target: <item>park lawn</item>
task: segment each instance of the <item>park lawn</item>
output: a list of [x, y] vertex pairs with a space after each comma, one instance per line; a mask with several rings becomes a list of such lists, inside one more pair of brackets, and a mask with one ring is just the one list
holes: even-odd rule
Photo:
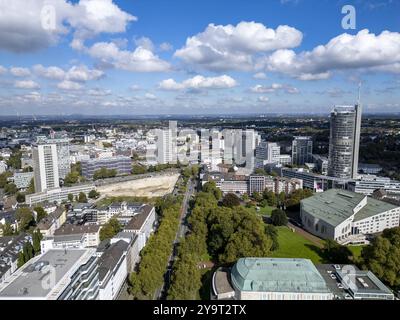
[[359, 245], [361, 246], [348, 246], [348, 249], [352, 252], [353, 256], [356, 261], [361, 257], [361, 253], [362, 249], [366, 246]]
[[311, 242], [300, 235], [296, 233], [291, 231], [288, 227], [278, 227], [278, 233], [279, 249], [273, 252], [271, 257], [278, 258], [301, 258], [310, 259], [314, 264], [318, 263], [322, 263], [322, 257], [317, 253], [320, 249]]
[[255, 207], [248, 208], [250, 211], [258, 215], [271, 217], [272, 211], [276, 209], [276, 207], [273, 207], [267, 206], [265, 207], [259, 207], [260, 209], [258, 212]]

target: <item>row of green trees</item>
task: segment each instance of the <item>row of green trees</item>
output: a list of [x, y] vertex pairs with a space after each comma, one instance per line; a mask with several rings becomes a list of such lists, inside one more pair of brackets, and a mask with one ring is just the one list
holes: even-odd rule
[[43, 237], [39, 230], [37, 230], [33, 232], [32, 237], [32, 243], [30, 242], [26, 242], [23, 247], [23, 251], [19, 252], [17, 263], [18, 268], [22, 266], [28, 261], [41, 252], [41, 248], [40, 243]]
[[183, 198], [179, 197], [175, 198], [169, 197], [165, 204], [158, 203], [158, 212], [161, 214], [159, 227], [156, 233], [151, 236], [141, 254], [141, 260], [137, 272], [131, 274], [129, 281], [130, 286], [129, 291], [132, 296], [136, 299], [145, 300], [153, 299], [157, 289], [161, 287], [164, 281], [164, 275], [175, 237], [178, 230], [181, 205]]
[[267, 205], [273, 207], [280, 205], [284, 205], [289, 210], [298, 210], [300, 201], [313, 195], [312, 191], [308, 189], [298, 189], [294, 191], [287, 195], [283, 192], [277, 194], [270, 190], [265, 190], [262, 194], [256, 193], [252, 195], [255, 200], [261, 203], [261, 205]]
[[117, 174], [117, 170], [113, 169], [102, 168], [94, 172], [93, 176], [93, 180], [95, 180], [109, 178], [115, 177]]
[[220, 265], [235, 263], [240, 257], [263, 257], [268, 255], [279, 247], [277, 231], [274, 226], [266, 226], [260, 218], [248, 209], [238, 205], [234, 197], [227, 195], [219, 206], [218, 202], [221, 198], [221, 192], [212, 181], [203, 186], [203, 191], [198, 194], [195, 200], [192, 211], [188, 219], [190, 226], [190, 233], [181, 243], [178, 249], [178, 259], [174, 266], [171, 286], [168, 295], [168, 299], [197, 299], [202, 284], [201, 279], [202, 274], [199, 268], [199, 263], [210, 258]]

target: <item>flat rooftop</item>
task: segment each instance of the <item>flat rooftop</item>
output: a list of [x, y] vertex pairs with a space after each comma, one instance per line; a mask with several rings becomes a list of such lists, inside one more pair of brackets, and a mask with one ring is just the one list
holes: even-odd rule
[[224, 294], [232, 292], [234, 292], [234, 290], [230, 282], [230, 270], [225, 268], [220, 268], [215, 272], [213, 280], [213, 289], [215, 294], [217, 295]]
[[324, 279], [310, 260], [306, 259], [272, 258], [240, 258], [232, 269], [231, 280], [234, 287], [242, 291], [269, 292], [290, 292], [313, 293], [330, 293], [328, 288]]
[[[31, 260], [19, 270], [12, 275], [9, 281], [5, 282], [0, 288], [0, 299], [47, 299], [49, 295], [60, 289], [62, 294], [63, 287], [61, 281], [90, 250], [83, 249], [81, 250], [50, 250], [44, 254]], [[55, 269], [53, 285], [49, 285], [50, 275], [50, 270], [45, 266], [50, 266]], [[57, 299], [58, 296], [53, 299]]]
[[[301, 201], [302, 206], [305, 211], [310, 214], [325, 221], [333, 226], [337, 226], [338, 225], [353, 215], [353, 211], [357, 206], [366, 196], [362, 194], [355, 193], [350, 191], [339, 189], [331, 189], [322, 193], [318, 193], [309, 198], [305, 199]], [[359, 211], [354, 215], [354, 221], [360, 220], [397, 208], [394, 205], [368, 197], [367, 200], [367, 204]]]

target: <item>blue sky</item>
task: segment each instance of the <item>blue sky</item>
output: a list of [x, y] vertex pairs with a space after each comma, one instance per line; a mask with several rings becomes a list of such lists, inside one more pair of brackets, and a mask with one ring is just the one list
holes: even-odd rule
[[[82, 0], [78, 1], [56, 0], [5, 0], [0, 3], [0, 114], [163, 114], [306, 113], [327, 113], [335, 105], [356, 103], [358, 82], [363, 82], [362, 101], [367, 112], [400, 112], [400, 0], [353, 1], [315, 0], [204, 0], [200, 1], [174, 0]], [[356, 30], [343, 30], [342, 25], [342, 9], [343, 5], [353, 5], [356, 11]]]

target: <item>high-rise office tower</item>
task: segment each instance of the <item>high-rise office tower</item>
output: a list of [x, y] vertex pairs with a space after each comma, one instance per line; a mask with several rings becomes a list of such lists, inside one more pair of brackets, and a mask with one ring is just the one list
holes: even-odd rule
[[57, 148], [56, 144], [42, 144], [33, 149], [34, 171], [34, 180], [35, 188], [36, 192], [41, 192], [47, 189], [59, 187], [58, 159], [57, 152]]
[[329, 155], [328, 175], [334, 177], [346, 179], [357, 178], [360, 137], [362, 108], [359, 102], [356, 106], [347, 106], [335, 107], [331, 113], [330, 128]]
[[299, 136], [294, 138], [292, 142], [292, 163], [295, 165], [304, 165], [305, 163], [309, 163], [313, 160], [312, 158], [313, 142], [311, 137], [307, 136]]

